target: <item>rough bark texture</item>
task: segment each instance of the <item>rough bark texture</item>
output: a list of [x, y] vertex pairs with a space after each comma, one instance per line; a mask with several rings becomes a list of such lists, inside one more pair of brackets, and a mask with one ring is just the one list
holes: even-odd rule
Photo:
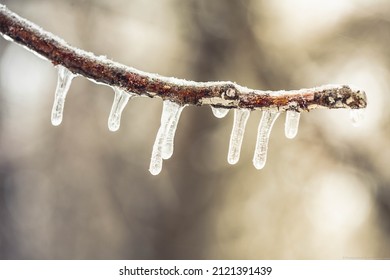
[[231, 82], [195, 82], [174, 78], [170, 78], [144, 72], [112, 61], [102, 56], [97, 56], [91, 53], [70, 46], [63, 40], [44, 30], [7, 9], [4, 5], [0, 5], [0, 32], [6, 39], [10, 39], [49, 60], [55, 65], [62, 65], [75, 74], [81, 75], [100, 83], [122, 88], [130, 92], [151, 97], [157, 96], [184, 105], [212, 105], [216, 107], [235, 108], [264, 109], [306, 111], [317, 108], [349, 108], [354, 109], [365, 108], [367, 104], [365, 92], [361, 90], [352, 88], [346, 85], [330, 85], [313, 88], [287, 91], [265, 91], [249, 89]]

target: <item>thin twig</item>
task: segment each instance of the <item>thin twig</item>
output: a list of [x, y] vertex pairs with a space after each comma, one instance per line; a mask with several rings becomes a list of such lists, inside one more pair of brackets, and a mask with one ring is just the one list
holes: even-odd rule
[[62, 39], [44, 30], [27, 20], [12, 12], [3, 5], [0, 5], [0, 32], [4, 38], [11, 40], [25, 47], [56, 65], [62, 65], [75, 74], [84, 76], [99, 83], [121, 88], [134, 93], [151, 97], [157, 96], [183, 105], [211, 105], [215, 107], [228, 108], [271, 109], [280, 111], [293, 110], [300, 112], [318, 108], [349, 108], [354, 109], [365, 108], [367, 104], [365, 92], [346, 85], [329, 85], [307, 89], [284, 91], [266, 91], [249, 89], [232, 82], [194, 82], [181, 79], [164, 77], [156, 74], [147, 73], [118, 63], [101, 56], [97, 56], [92, 53], [72, 47]]

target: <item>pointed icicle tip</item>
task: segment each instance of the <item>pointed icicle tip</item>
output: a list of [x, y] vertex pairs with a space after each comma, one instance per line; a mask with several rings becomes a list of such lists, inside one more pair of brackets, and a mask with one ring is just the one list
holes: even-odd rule
[[129, 93], [119, 88], [115, 87], [114, 88], [115, 95], [114, 99], [110, 113], [108, 120], [108, 126], [109, 130], [114, 132], [118, 130], [120, 126], [121, 116], [123, 111], [129, 100], [130, 99], [134, 97], [136, 95], [133, 93]]
[[212, 106], [211, 107], [212, 111], [215, 117], [219, 118], [223, 118], [228, 114], [229, 110], [230, 109], [216, 107]]
[[180, 115], [183, 109], [184, 108], [176, 103], [166, 100], [163, 103], [163, 109], [161, 117], [161, 123], [153, 147], [150, 165], [149, 170], [152, 175], [157, 175], [161, 172], [162, 168], [163, 159], [169, 159], [173, 153], [174, 137]]
[[58, 72], [58, 76], [57, 85], [55, 93], [54, 103], [53, 105], [51, 117], [51, 121], [52, 125], [56, 126], [60, 125], [62, 121], [65, 101], [68, 92], [72, 81], [75, 75], [69, 70], [63, 66], [59, 65], [58, 67], [57, 65]]
[[228, 163], [231, 164], [235, 164], [238, 162], [240, 155], [241, 148], [247, 122], [248, 119], [250, 114], [250, 110], [246, 109], [235, 109], [234, 112], [234, 119], [233, 126], [230, 139], [228, 155]]
[[261, 120], [259, 124], [258, 131], [257, 140], [254, 154], [253, 163], [256, 169], [261, 169], [265, 166], [267, 155], [269, 138], [273, 125], [280, 114], [279, 112], [265, 111], [264, 110]]
[[293, 139], [297, 135], [299, 124], [300, 117], [300, 113], [295, 111], [288, 111], [286, 112], [285, 127], [285, 136], [289, 139]]

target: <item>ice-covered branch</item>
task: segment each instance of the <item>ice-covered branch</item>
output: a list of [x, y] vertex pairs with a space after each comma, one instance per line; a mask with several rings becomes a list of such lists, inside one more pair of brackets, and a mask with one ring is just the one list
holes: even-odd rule
[[[230, 109], [234, 109], [234, 121], [228, 153], [228, 163], [233, 164], [238, 162], [246, 124], [252, 110], [263, 110], [263, 115], [259, 125], [253, 163], [257, 169], [263, 168], [266, 161], [269, 138], [274, 123], [282, 111], [287, 111], [285, 123], [285, 133], [287, 138], [294, 138], [297, 134], [300, 116], [300, 112], [320, 108], [339, 108], [360, 109], [365, 108], [367, 104], [365, 92], [346, 85], [328, 85], [306, 89], [283, 91], [266, 91], [250, 89], [231, 82], [197, 82], [174, 78], [165, 77], [155, 74], [146, 73], [110, 60], [103, 56], [97, 56], [89, 52], [72, 47], [63, 40], [10, 11], [5, 6], [0, 4], [0, 32], [5, 39], [13, 41], [42, 57], [52, 62], [58, 69], [58, 79], [51, 119], [53, 125], [61, 124], [66, 96], [73, 78], [78, 75], [112, 87], [115, 93], [114, 101], [108, 120], [108, 126], [111, 131], [119, 130], [121, 115], [128, 101], [138, 95], [153, 97], [159, 97], [164, 100], [160, 127], [153, 148], [149, 171], [154, 175], [160, 174], [162, 167], [163, 160], [169, 159], [173, 153], [174, 137], [181, 113], [186, 105], [210, 105], [215, 116], [219, 118], [226, 116]], [[361, 117], [361, 110], [352, 110], [352, 119], [355, 124]]]
[[169, 100], [181, 105], [211, 105], [218, 108], [274, 109], [280, 111], [292, 110], [297, 112], [306, 111], [317, 108], [346, 108], [357, 109], [366, 107], [366, 97], [363, 91], [344, 85], [330, 85], [313, 88], [287, 91], [269, 91], [255, 90], [240, 86], [232, 82], [194, 82], [181, 79], [164, 77], [156, 74], [146, 73], [110, 60], [102, 56], [98, 56], [71, 46], [62, 39], [46, 31], [34, 24], [12, 12], [3, 5], [0, 5], [0, 32], [5, 38], [13, 41], [25, 47], [50, 61], [55, 65], [62, 65], [75, 75], [80, 75], [101, 83], [120, 88], [126, 91], [141, 95], [152, 97], [158, 96], [165, 100]]

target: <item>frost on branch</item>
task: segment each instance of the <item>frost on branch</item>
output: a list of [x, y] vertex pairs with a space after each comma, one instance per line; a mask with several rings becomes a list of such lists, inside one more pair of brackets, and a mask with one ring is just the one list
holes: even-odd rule
[[52, 62], [58, 69], [58, 81], [52, 113], [52, 125], [59, 125], [62, 121], [65, 99], [72, 80], [77, 75], [82, 76], [99, 84], [103, 84], [114, 88], [115, 96], [108, 122], [108, 126], [111, 131], [119, 130], [121, 115], [129, 99], [140, 95], [152, 98], [157, 97], [163, 99], [163, 110], [161, 118], [161, 124], [153, 148], [149, 172], [155, 175], [160, 174], [163, 159], [168, 159], [173, 155], [174, 137], [181, 112], [186, 105], [202, 106], [207, 105], [211, 106], [214, 115], [219, 118], [225, 117], [230, 109], [234, 109], [234, 120], [228, 154], [228, 163], [233, 164], [238, 162], [246, 124], [251, 110], [260, 110], [264, 112], [259, 125], [257, 141], [253, 160], [254, 166], [258, 169], [263, 168], [266, 161], [269, 138], [273, 124], [281, 112], [286, 112], [285, 131], [286, 137], [293, 138], [297, 135], [301, 112], [320, 108], [337, 109], [352, 109], [351, 117], [354, 124], [358, 123], [362, 116], [362, 109], [366, 107], [367, 101], [365, 92], [346, 85], [327, 85], [318, 87], [284, 91], [266, 91], [247, 88], [232, 82], [198, 82], [166, 77], [141, 71], [110, 60], [103, 56], [97, 56], [92, 53], [72, 47], [63, 40], [5, 8], [5, 6], [0, 4], [0, 34], [7, 40], [19, 44], [40, 57]]

